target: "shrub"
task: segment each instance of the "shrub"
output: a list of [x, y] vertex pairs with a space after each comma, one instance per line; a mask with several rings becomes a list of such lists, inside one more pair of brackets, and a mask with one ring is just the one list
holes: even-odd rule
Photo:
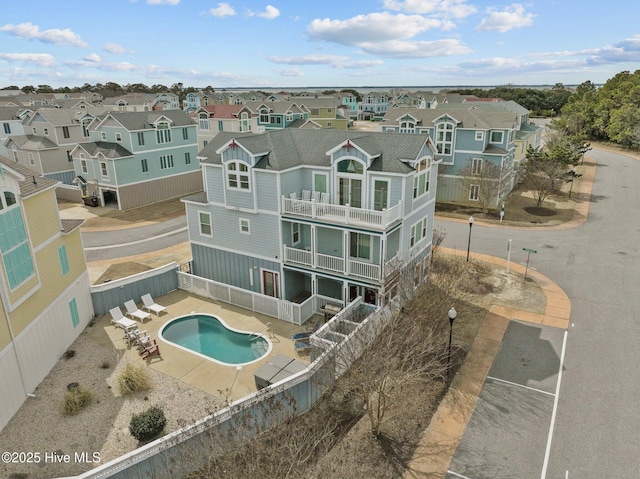
[[147, 441], [154, 438], [162, 432], [166, 424], [166, 418], [162, 409], [158, 405], [152, 406], [145, 411], [132, 417], [130, 422], [129, 429], [131, 435], [139, 441]]
[[143, 366], [127, 363], [118, 377], [118, 383], [121, 394], [124, 395], [150, 389], [151, 387], [151, 380], [147, 370]]
[[63, 402], [63, 412], [67, 415], [74, 415], [78, 413], [89, 405], [91, 404], [93, 398], [90, 391], [80, 386], [78, 386], [66, 391]]

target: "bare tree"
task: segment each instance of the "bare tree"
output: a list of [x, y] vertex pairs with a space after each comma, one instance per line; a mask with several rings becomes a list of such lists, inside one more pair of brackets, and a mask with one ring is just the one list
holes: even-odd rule
[[501, 195], [503, 194], [506, 181], [506, 177], [503, 174], [502, 168], [492, 163], [480, 158], [469, 160], [469, 164], [460, 170], [458, 180], [464, 191], [468, 191], [481, 208], [483, 213], [487, 214], [490, 207], [496, 204]]
[[[527, 153], [527, 161], [525, 165], [525, 175], [523, 181], [524, 186], [532, 191], [536, 203], [536, 207], [540, 207], [543, 201], [550, 195], [558, 192], [570, 173], [566, 168], [570, 164], [561, 152], [566, 148], [555, 146], [551, 153], [534, 150], [530, 147]], [[571, 157], [575, 156], [575, 152]]]

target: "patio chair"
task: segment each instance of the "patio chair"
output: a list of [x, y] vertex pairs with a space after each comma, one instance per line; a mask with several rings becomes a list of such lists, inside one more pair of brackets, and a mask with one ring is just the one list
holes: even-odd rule
[[321, 192], [317, 191], [313, 191], [312, 195], [312, 199], [316, 201], [316, 203], [320, 202], [321, 198]]
[[127, 315], [134, 319], [139, 319], [142, 323], [146, 319], [151, 319], [150, 313], [143, 311], [138, 308], [133, 300], [128, 300], [130, 301], [125, 302], [125, 307], [127, 311]]
[[311, 199], [311, 191], [307, 190], [303, 190], [302, 193], [302, 199], [306, 201], [310, 201]]
[[146, 294], [141, 297], [143, 304], [142, 308], [148, 311], [154, 313], [159, 316], [161, 312], [167, 312], [167, 308], [156, 303], [150, 294]]
[[300, 353], [305, 352], [309, 350], [311, 346], [309, 342], [305, 341], [298, 341], [293, 344], [297, 353]]
[[110, 309], [111, 318], [111, 323], [118, 327], [122, 329], [126, 332], [132, 329], [137, 329], [137, 323], [131, 319], [127, 318], [123, 315], [121, 309], [117, 307]]
[[145, 347], [143, 349], [141, 352], [142, 359], [147, 359], [149, 356], [157, 353], [160, 357], [160, 353], [159, 346], [155, 339], [151, 340], [149, 344]]
[[291, 334], [291, 338], [294, 342], [303, 341], [307, 341], [311, 335], [313, 333], [309, 332], [302, 332], [300, 333], [296, 333], [292, 335]]

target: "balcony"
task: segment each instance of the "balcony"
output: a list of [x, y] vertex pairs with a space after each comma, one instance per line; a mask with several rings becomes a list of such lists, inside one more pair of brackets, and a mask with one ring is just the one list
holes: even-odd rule
[[382, 211], [359, 208], [354, 208], [347, 205], [339, 205], [319, 202], [314, 199], [307, 200], [282, 197], [282, 215], [290, 215], [312, 219], [334, 224], [359, 226], [373, 229], [384, 230], [401, 220], [402, 214], [402, 202], [388, 209], [380, 210]]
[[326, 272], [335, 273], [347, 276], [377, 281], [381, 279], [382, 269], [379, 264], [361, 261], [353, 258], [346, 259], [342, 257], [316, 253], [314, 254], [310, 251], [285, 246], [284, 251], [284, 259], [285, 263], [303, 266], [304, 267]]

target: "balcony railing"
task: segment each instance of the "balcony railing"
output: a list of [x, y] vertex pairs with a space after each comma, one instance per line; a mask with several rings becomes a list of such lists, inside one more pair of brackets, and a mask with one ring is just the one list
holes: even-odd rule
[[[380, 280], [382, 271], [381, 265], [350, 259], [347, 261], [342, 257], [323, 254], [319, 253], [315, 253], [315, 258], [311, 251], [284, 246], [284, 257], [285, 263], [295, 264], [318, 270], [359, 277], [364, 279], [373, 280]], [[348, 270], [345, 268], [348, 264]]]
[[319, 202], [314, 199], [307, 200], [282, 197], [282, 213], [316, 219], [327, 222], [348, 225], [366, 226], [370, 228], [382, 229], [383, 230], [400, 220], [402, 216], [402, 201], [389, 209], [379, 210], [374, 210], [350, 207], [349, 205], [339, 205]]

